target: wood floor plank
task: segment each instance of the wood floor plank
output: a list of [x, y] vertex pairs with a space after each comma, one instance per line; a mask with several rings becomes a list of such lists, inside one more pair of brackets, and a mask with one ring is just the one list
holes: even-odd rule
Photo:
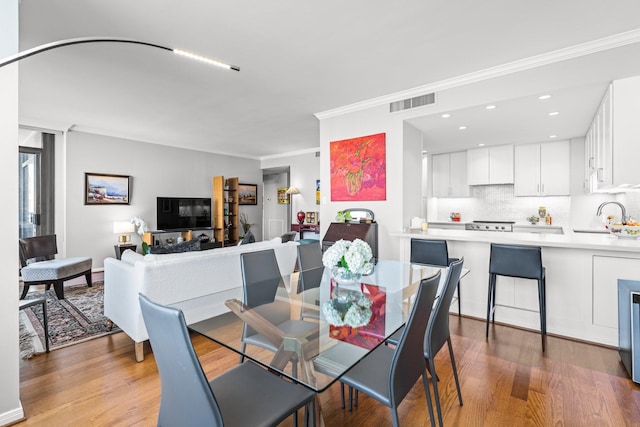
[[[548, 336], [546, 353], [542, 353], [539, 333], [497, 325], [491, 325], [489, 339], [485, 338], [484, 321], [451, 316], [452, 341], [465, 405], [459, 406], [448, 351], [444, 348], [435, 358], [445, 426], [613, 426], [640, 426], [640, 388], [633, 384], [622, 367], [616, 350]], [[153, 354], [147, 346], [145, 360], [140, 363], [135, 363], [133, 342], [122, 332], [20, 361], [21, 400], [27, 419], [15, 425], [21, 426], [155, 426], [161, 393], [160, 382]], [[391, 416], [388, 408], [361, 394], [359, 404], [352, 412], [341, 408], [339, 387], [335, 385], [320, 395], [325, 421], [328, 426], [391, 426]], [[191, 339], [207, 376], [214, 377], [238, 364], [238, 355], [195, 334]], [[399, 408], [400, 420], [402, 426], [429, 426], [425, 394], [419, 380]], [[292, 426], [290, 418], [283, 425]]]

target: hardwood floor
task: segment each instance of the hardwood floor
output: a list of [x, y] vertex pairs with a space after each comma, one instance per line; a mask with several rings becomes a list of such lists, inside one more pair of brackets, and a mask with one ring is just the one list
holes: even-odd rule
[[[640, 389], [629, 380], [615, 350], [548, 336], [546, 355], [541, 353], [540, 334], [498, 325], [491, 328], [489, 341], [484, 338], [484, 321], [451, 316], [452, 339], [462, 388], [464, 406], [459, 407], [447, 351], [443, 349], [435, 358], [445, 426], [640, 426]], [[125, 334], [119, 333], [34, 357], [20, 363], [21, 399], [27, 419], [15, 425], [22, 426], [155, 426], [160, 396], [160, 383], [153, 356], [148, 351], [142, 363], [135, 363], [133, 343]], [[335, 385], [320, 396], [327, 426], [391, 426], [391, 418], [388, 408], [361, 394], [359, 406], [351, 412], [340, 408], [339, 386]], [[193, 342], [208, 377], [214, 377], [238, 363], [237, 355], [199, 336], [193, 336]], [[400, 407], [400, 423], [405, 426], [429, 425], [424, 393], [419, 381]], [[283, 425], [292, 425], [289, 419]]]

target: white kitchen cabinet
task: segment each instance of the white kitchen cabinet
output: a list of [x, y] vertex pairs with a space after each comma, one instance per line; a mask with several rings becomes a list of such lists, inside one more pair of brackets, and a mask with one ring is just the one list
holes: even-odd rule
[[531, 144], [517, 145], [514, 150], [514, 195], [519, 196], [561, 196], [570, 194], [570, 141], [559, 141]]
[[593, 294], [593, 322], [595, 325], [618, 329], [618, 290], [617, 279], [640, 280], [640, 259], [600, 256], [593, 256], [593, 280], [592, 284]]
[[469, 187], [467, 183], [467, 154], [464, 150], [463, 152], [448, 153], [435, 155], [432, 158], [432, 169], [433, 197], [469, 197]]
[[514, 156], [513, 145], [504, 145], [500, 146], [496, 146], [479, 148], [467, 150], [467, 155], [468, 173], [467, 177], [469, 185], [508, 184], [514, 184]]
[[640, 176], [634, 156], [629, 154], [635, 152], [637, 142], [640, 138], [640, 127], [638, 126], [637, 113], [640, 109], [640, 76], [613, 81], [606, 92], [589, 129], [585, 137], [585, 170], [586, 180], [585, 184], [587, 192], [593, 192], [610, 187], [640, 184]]

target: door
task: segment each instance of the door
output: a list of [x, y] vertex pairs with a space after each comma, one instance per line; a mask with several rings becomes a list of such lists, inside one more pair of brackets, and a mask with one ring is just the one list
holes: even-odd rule
[[273, 238], [278, 237], [290, 230], [291, 224], [291, 215], [292, 207], [290, 203], [279, 203], [278, 196], [278, 189], [289, 188], [289, 171], [282, 171], [277, 169], [275, 170], [263, 170], [263, 240], [269, 240]]
[[19, 214], [19, 238], [54, 234], [54, 152], [55, 135], [51, 134], [31, 131], [20, 129], [19, 156]]
[[40, 177], [41, 171], [41, 157], [40, 150], [29, 149], [20, 147], [19, 154], [19, 238], [41, 236], [41, 223], [40, 219], [41, 207]]

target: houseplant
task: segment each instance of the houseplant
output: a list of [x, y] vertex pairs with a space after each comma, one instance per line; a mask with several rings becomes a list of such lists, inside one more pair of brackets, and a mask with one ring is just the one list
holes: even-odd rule
[[243, 236], [239, 237], [244, 237], [249, 231], [252, 225], [254, 225], [255, 224], [249, 222], [249, 220], [248, 216], [245, 212], [241, 212], [239, 215], [239, 221], [242, 227], [243, 232]]

